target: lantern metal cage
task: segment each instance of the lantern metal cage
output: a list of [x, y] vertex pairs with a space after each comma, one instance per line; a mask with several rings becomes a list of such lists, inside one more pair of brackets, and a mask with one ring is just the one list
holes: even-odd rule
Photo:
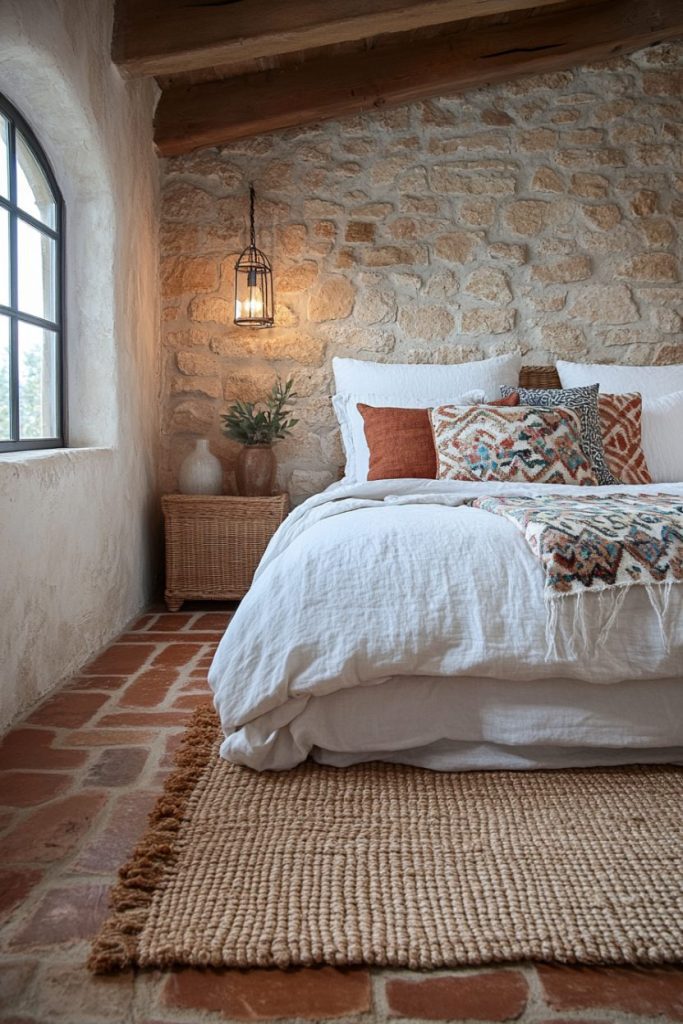
[[255, 195], [254, 189], [250, 186], [250, 244], [240, 255], [235, 265], [235, 310], [234, 321], [235, 325], [265, 328], [274, 326], [274, 312], [272, 270], [270, 262], [266, 255], [256, 247], [254, 211]]

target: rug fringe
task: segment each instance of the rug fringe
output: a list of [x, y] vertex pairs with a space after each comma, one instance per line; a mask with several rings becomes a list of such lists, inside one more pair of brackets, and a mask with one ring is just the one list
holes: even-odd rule
[[93, 943], [87, 966], [93, 973], [100, 974], [123, 970], [137, 963], [139, 939], [146, 922], [155, 892], [175, 860], [177, 839], [188, 801], [213, 754], [219, 728], [217, 716], [212, 707], [196, 709], [189, 723], [175, 759], [175, 769], [166, 781], [163, 792], [149, 817], [148, 828], [128, 861], [119, 871], [119, 881], [110, 891], [110, 905], [113, 912], [105, 922]]

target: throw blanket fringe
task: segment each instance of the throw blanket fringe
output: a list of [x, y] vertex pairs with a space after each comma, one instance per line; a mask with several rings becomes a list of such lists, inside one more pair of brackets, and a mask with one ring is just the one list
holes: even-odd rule
[[[616, 589], [613, 594], [602, 591], [598, 591], [598, 601], [600, 617], [600, 627], [596, 642], [596, 651], [604, 647], [610, 632], [618, 617], [622, 606], [628, 592], [628, 588], [622, 586]], [[606, 609], [607, 613], [603, 620], [604, 609], [603, 604], [607, 605]]]
[[671, 606], [671, 597], [674, 580], [668, 579], [658, 586], [650, 585], [645, 588], [652, 607], [656, 615], [667, 655], [670, 650], [670, 643], [669, 638], [670, 632], [667, 625], [667, 618], [669, 614]]
[[[583, 656], [595, 657], [606, 644], [611, 631], [617, 623], [621, 609], [630, 589], [627, 584], [620, 584], [609, 590], [601, 590], [594, 593], [586, 592], [568, 593], [563, 596], [572, 598], [573, 610], [572, 632], [564, 646], [564, 651], [558, 652], [557, 639], [559, 631], [559, 616], [562, 603], [545, 595], [546, 616], [545, 630], [546, 646], [544, 661], [549, 662], [562, 658], [575, 660]], [[673, 580], [668, 580], [658, 584], [648, 584], [644, 588], [657, 619], [665, 652], [670, 654], [670, 617]], [[593, 630], [593, 642], [590, 644], [591, 626]]]

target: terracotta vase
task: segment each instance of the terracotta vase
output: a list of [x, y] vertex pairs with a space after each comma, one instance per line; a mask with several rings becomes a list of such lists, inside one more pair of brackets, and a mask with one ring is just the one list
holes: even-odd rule
[[271, 445], [262, 445], [246, 445], [242, 447], [237, 460], [236, 473], [237, 490], [241, 496], [269, 496], [273, 494], [275, 484], [276, 468], [276, 461]]

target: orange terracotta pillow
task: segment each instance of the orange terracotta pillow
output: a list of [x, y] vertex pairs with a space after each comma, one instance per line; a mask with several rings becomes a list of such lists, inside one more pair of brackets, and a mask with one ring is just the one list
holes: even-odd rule
[[[365, 435], [369, 451], [369, 461], [368, 480], [411, 478], [435, 479], [437, 475], [437, 462], [429, 409], [413, 409], [393, 407], [374, 407], [359, 403], [357, 407], [363, 419]], [[496, 406], [514, 406], [519, 404], [519, 395], [515, 392], [510, 396], [487, 403]]]
[[598, 399], [599, 420], [602, 434], [605, 459], [608, 469], [619, 482], [626, 484], [644, 484], [653, 482], [642, 447], [641, 432], [642, 408], [642, 399], [639, 393], [629, 394], [599, 394]]
[[364, 421], [364, 430], [370, 454], [369, 461], [368, 480], [408, 478], [436, 479], [436, 457], [429, 413], [429, 409], [414, 409], [370, 406], [359, 403], [357, 407]]

